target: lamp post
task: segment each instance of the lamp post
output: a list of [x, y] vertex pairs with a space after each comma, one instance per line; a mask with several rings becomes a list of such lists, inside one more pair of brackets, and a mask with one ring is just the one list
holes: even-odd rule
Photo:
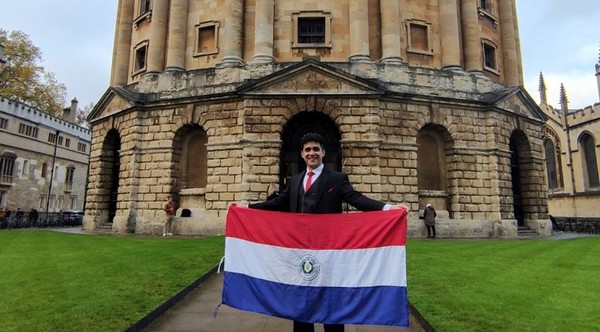
[[54, 172], [57, 153], [58, 138], [59, 138], [60, 131], [56, 129], [56, 134], [55, 138], [54, 147], [53, 159], [52, 164], [50, 181], [48, 191], [47, 201], [46, 208], [46, 222], [48, 222], [49, 216], [49, 205], [52, 188], [52, 185], [54, 177]]
[[3, 44], [0, 44], [0, 64], [2, 64], [2, 65], [6, 63], [6, 60], [4, 54], [4, 48], [5, 48]]
[[[5, 65], [7, 61], [4, 54], [4, 45], [0, 44], [0, 74], [4, 74], [3, 73], [5, 69]], [[2, 82], [4, 80], [2, 76], [0, 76], [0, 82]]]

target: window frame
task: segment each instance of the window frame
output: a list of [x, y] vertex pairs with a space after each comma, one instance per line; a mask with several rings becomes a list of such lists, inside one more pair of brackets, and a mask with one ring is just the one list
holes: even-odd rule
[[[198, 24], [194, 26], [195, 36], [193, 57], [198, 57], [216, 54], [220, 53], [219, 52], [219, 37], [218, 39], [219, 34], [220, 22], [218, 21], [206, 21]], [[213, 31], [214, 35], [213, 38], [214, 42], [213, 49], [209, 51], [205, 52], [199, 51], [200, 44], [200, 36], [201, 38], [200, 29], [212, 28], [211, 27], [215, 30]]]
[[[137, 10], [138, 16], [134, 19], [133, 24], [134, 22], [134, 28], [137, 30], [139, 27], [140, 23], [146, 20], [147, 22], [151, 22], [152, 12], [153, 5], [152, 0], [141, 0], [137, 2]], [[158, 0], [161, 1], [165, 1], [163, 0]]]
[[[292, 34], [291, 49], [297, 49], [312, 48], [316, 49], [321, 48], [332, 48], [332, 36], [331, 38], [332, 31], [332, 27], [331, 20], [332, 22], [331, 12], [323, 11], [302, 11], [298, 12], [292, 12]], [[324, 43], [299, 43], [299, 22], [303, 19], [324, 19]]]
[[0, 130], [7, 130], [8, 128], [9, 120], [8, 118], [0, 117]]
[[78, 142], [77, 151], [84, 153], [88, 152], [87, 151], [87, 144], [82, 142]]
[[[585, 132], [580, 135], [578, 142], [581, 153], [582, 170], [584, 181], [584, 186], [587, 190], [596, 189], [600, 189], [600, 174], [598, 174], [598, 155], [596, 152], [596, 141], [593, 135], [589, 132]], [[591, 142], [591, 152], [586, 149], [590, 147], [588, 142]], [[595, 171], [591, 174], [590, 170]], [[592, 183], [592, 180], [596, 182]], [[593, 157], [593, 160], [590, 158]]]
[[0, 157], [0, 184], [7, 186], [12, 186], [14, 178], [15, 167], [16, 155], [7, 154], [3, 153]]
[[[414, 19], [410, 19], [405, 21], [406, 28], [407, 34], [407, 52], [412, 53], [433, 56], [432, 37], [432, 24], [426, 21]], [[416, 26], [423, 27], [426, 29], [427, 46], [427, 50], [418, 49], [413, 47], [412, 34], [411, 35], [412, 30], [412, 26]]]
[[66, 168], [64, 185], [65, 183], [65, 192], [71, 192], [73, 188], [74, 176], [75, 171], [75, 167], [73, 166], [69, 166], [67, 167]]
[[21, 174], [23, 176], [28, 176], [29, 174], [29, 160], [25, 159], [23, 159]]
[[30, 125], [26, 123], [19, 123], [19, 127], [18, 132], [21, 135], [26, 136], [31, 138], [35, 138], [37, 139], [39, 134], [39, 130], [37, 127]]
[[[132, 57], [132, 76], [138, 75], [147, 71], [148, 65], [148, 59], [149, 41], [145, 40], [136, 45], [133, 50]], [[144, 50], [144, 61], [143, 66], [138, 66], [140, 60], [138, 53], [142, 50]]]
[[[487, 71], [491, 72], [497, 75], [500, 75], [499, 63], [498, 54], [498, 48], [496, 44], [492, 41], [488, 39], [483, 38], [481, 41], [482, 62], [483, 69]], [[487, 65], [488, 62], [487, 49], [493, 50], [493, 68]]]
[[498, 24], [498, 19], [495, 14], [494, 5], [491, 0], [479, 0], [477, 1], [478, 13], [479, 19], [482, 19], [487, 18], [492, 24], [494, 28], [496, 28]]
[[42, 165], [41, 173], [41, 177], [44, 179], [47, 179], [48, 174], [47, 170], [48, 166], [48, 164], [44, 162]]
[[559, 179], [560, 175], [558, 171], [559, 170], [556, 157], [557, 151], [555, 142], [551, 138], [547, 138], [543, 140], [543, 144], [546, 160], [546, 173], [548, 184], [548, 188], [551, 192], [557, 190], [561, 188]]

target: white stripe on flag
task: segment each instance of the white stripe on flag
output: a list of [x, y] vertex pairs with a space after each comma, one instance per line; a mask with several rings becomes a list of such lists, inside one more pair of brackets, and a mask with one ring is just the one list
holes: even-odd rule
[[[294, 249], [260, 244], [235, 238], [226, 237], [225, 271], [243, 274], [256, 278], [279, 283], [304, 286], [325, 287], [341, 287], [406, 286], [405, 255], [405, 246], [391, 246], [365, 249], [325, 250]], [[305, 280], [299, 271], [302, 258], [308, 256], [313, 258], [318, 265], [318, 274], [311, 280]]]

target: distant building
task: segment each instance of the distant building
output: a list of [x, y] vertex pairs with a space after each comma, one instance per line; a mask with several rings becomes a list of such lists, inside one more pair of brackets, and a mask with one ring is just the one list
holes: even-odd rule
[[[592, 219], [600, 221], [600, 214], [598, 210], [600, 203], [600, 171], [598, 161], [600, 154], [600, 102], [580, 109], [569, 109], [566, 88], [561, 84], [560, 97], [560, 108], [556, 109], [548, 103], [546, 87], [543, 76], [540, 72], [540, 107], [549, 119], [543, 127], [543, 135], [544, 151], [546, 159], [546, 174], [548, 185], [548, 199], [549, 213], [557, 218]], [[599, 98], [600, 96], [600, 61], [595, 66], [598, 80]]]
[[430, 202], [438, 212], [438, 237], [517, 237], [519, 227], [528, 227], [541, 234], [550, 234], [541, 128], [547, 118], [524, 89], [515, 1], [362, 0], [354, 1], [326, 0], [262, 0], [178, 1], [119, 0], [110, 86], [88, 117], [93, 129], [89, 181], [84, 229], [109, 229], [118, 233], [160, 234], [164, 220], [163, 203], [171, 194], [179, 207], [172, 231], [181, 234], [223, 234], [228, 204], [233, 201], [257, 201], [265, 199], [268, 184], [277, 181], [283, 189], [289, 176], [306, 168], [299, 154], [301, 136], [308, 132], [321, 133], [327, 140], [325, 163], [330, 169], [347, 172], [356, 189], [375, 199], [410, 205], [409, 236], [426, 236], [426, 229], [417, 214]]
[[0, 97], [0, 207], [8, 208], [14, 211], [20, 208], [26, 212], [34, 208], [40, 212], [55, 212], [68, 209], [82, 210], [84, 206], [84, 198], [88, 168], [90, 140], [90, 130], [72, 123], [77, 109], [77, 101], [73, 100], [70, 107], [65, 109], [64, 119], [56, 117], [47, 113], [10, 99]]

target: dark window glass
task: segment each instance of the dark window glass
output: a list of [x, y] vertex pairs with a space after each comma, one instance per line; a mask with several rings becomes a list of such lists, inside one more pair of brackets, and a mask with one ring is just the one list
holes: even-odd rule
[[143, 46], [136, 50], [136, 56], [135, 71], [137, 71], [144, 70], [146, 66], [146, 46]]
[[325, 17], [319, 17], [317, 18], [298, 18], [298, 44], [321, 44], [325, 43]]
[[547, 171], [548, 183], [550, 189], [554, 189], [558, 188], [558, 182], [556, 162], [555, 155], [555, 148], [554, 143], [550, 140], [545, 140], [544, 144], [546, 156], [546, 167]]
[[489, 11], [490, 9], [490, 7], [489, 0], [480, 0], [479, 3], [480, 3], [480, 7], [481, 9]]
[[496, 51], [494, 47], [490, 45], [486, 44], [484, 44], [484, 57], [485, 67], [493, 69], [497, 69], [496, 66], [496, 58], [495, 53]]
[[598, 171], [597, 160], [595, 150], [594, 138], [586, 134], [582, 139], [582, 144], [584, 152], [585, 165], [587, 172], [588, 179], [588, 183], [589, 187], [596, 187], [600, 186], [598, 175]]

